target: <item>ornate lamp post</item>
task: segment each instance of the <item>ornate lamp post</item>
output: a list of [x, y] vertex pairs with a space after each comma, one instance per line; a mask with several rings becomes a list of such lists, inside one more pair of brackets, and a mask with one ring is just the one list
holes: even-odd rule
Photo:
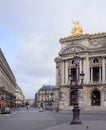
[[[69, 74], [70, 85], [71, 89], [73, 89], [75, 94], [74, 97], [74, 102], [73, 106], [74, 104], [73, 109], [73, 118], [71, 122], [71, 124], [80, 124], [83, 122], [81, 122], [79, 117], [80, 115], [80, 111], [78, 97], [79, 99], [78, 94], [78, 89], [84, 88], [82, 86], [85, 73], [84, 75], [83, 70], [81, 74], [78, 73], [78, 69], [80, 61], [80, 57], [77, 55], [73, 58], [76, 70], [75, 81], [75, 82], [76, 83], [72, 84], [73, 77], [72, 74]], [[78, 81], [79, 74], [80, 76], [81, 84], [79, 84], [79, 79]]]

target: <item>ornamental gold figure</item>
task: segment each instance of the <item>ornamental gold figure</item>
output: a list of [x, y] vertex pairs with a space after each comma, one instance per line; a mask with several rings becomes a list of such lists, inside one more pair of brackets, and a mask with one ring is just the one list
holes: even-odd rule
[[76, 35], [83, 34], [83, 30], [81, 26], [80, 27], [80, 23], [81, 22], [77, 21], [72, 22], [74, 23], [74, 28], [73, 26], [71, 33], [73, 34], [71, 35]]

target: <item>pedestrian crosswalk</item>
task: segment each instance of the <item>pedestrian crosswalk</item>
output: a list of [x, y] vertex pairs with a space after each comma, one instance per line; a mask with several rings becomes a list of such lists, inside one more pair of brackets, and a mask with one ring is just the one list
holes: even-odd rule
[[40, 112], [39, 109], [38, 109], [29, 108], [28, 111], [26, 108], [23, 108], [19, 109], [12, 109], [10, 114], [0, 114], [0, 118], [2, 116], [6, 116], [15, 115], [17, 112], [17, 114], [20, 113], [29, 113]]
[[11, 113], [9, 114], [0, 114], [0, 116], [8, 116], [13, 115], [17, 113], [29, 113], [40, 112], [36, 110], [28, 110], [30, 111], [25, 110], [21, 110], [19, 111], [11, 111]]
[[31, 110], [19, 110], [21, 111], [15, 111], [20, 113], [21, 112], [37, 112], [39, 111]]

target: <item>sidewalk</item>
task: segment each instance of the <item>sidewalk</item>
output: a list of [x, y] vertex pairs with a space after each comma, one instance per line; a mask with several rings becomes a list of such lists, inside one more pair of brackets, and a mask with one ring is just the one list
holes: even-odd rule
[[[44, 129], [47, 130], [106, 130], [106, 121], [99, 120], [97, 121], [82, 121], [82, 124], [73, 125], [69, 123], [71, 122], [69, 122], [59, 125], [55, 126], [48, 129]], [[104, 113], [105, 115], [106, 111], [106, 109], [105, 111], [81, 111], [81, 113], [93, 113], [91, 112], [96, 113], [100, 112], [98, 113]], [[68, 113], [69, 114], [73, 112], [70, 110], [68, 110], [64, 111], [66, 110], [62, 110], [58, 112], [61, 113]]]
[[82, 124], [72, 125], [70, 123], [66, 123], [61, 125], [55, 126], [48, 129], [44, 129], [47, 130], [106, 130], [106, 122], [104, 121], [83, 121]]
[[[101, 110], [103, 111], [97, 110], [93, 111], [89, 110], [81, 110], [80, 113], [106, 113], [106, 110]], [[72, 113], [72, 110], [60, 110], [59, 113]]]

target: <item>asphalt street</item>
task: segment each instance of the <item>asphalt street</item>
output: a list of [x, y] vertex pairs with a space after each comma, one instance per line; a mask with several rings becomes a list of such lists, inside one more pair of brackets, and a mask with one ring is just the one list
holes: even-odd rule
[[[21, 108], [19, 109], [13, 110], [11, 114], [6, 114], [0, 115], [0, 129], [3, 130], [45, 130], [65, 123], [69, 123], [72, 119], [72, 112], [70, 111], [62, 111], [58, 113], [59, 112], [51, 111], [47, 111], [39, 112], [37, 108], [29, 108], [29, 110], [28, 112], [26, 108]], [[85, 121], [106, 121], [106, 116], [105, 112], [81, 112], [80, 119], [81, 117], [82, 123]]]

